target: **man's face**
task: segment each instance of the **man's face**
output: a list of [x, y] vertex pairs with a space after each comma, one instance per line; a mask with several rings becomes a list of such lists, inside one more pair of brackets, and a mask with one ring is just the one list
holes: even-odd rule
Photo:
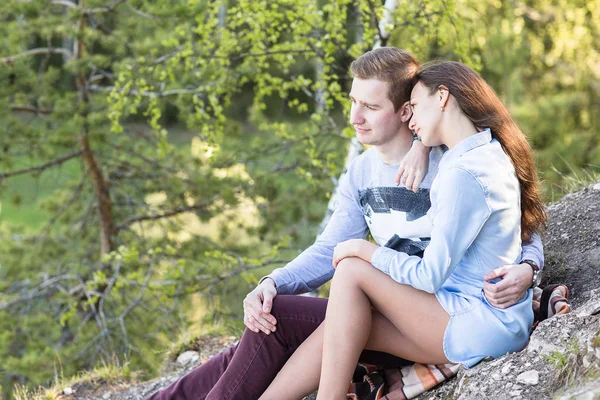
[[358, 140], [363, 144], [379, 146], [386, 144], [396, 137], [399, 133], [402, 123], [400, 110], [395, 112], [393, 104], [387, 96], [389, 83], [374, 79], [364, 79], [354, 78], [349, 96], [352, 102], [350, 117], [350, 122], [354, 127]]

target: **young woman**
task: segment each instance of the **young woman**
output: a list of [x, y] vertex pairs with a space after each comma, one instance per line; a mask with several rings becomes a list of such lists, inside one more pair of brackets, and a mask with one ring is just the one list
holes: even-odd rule
[[411, 96], [412, 116], [410, 126], [427, 146], [445, 145], [449, 149], [440, 161], [438, 174], [431, 188], [431, 208], [428, 214], [433, 226], [431, 241], [421, 259], [358, 239], [346, 241], [336, 246], [333, 263], [336, 270], [331, 287], [325, 322], [295, 352], [261, 399], [281, 398], [283, 392], [287, 398], [300, 398], [308, 384], [299, 385], [293, 377], [307, 374], [301, 369], [322, 352], [318, 399], [344, 399], [358, 358], [363, 349], [382, 351], [416, 362], [435, 364], [452, 362], [472, 366], [487, 356], [497, 357], [511, 351], [519, 351], [526, 345], [533, 320], [530, 290], [517, 304], [505, 309], [495, 308], [487, 302], [483, 293], [483, 278], [490, 270], [519, 260], [522, 244], [543, 228], [546, 218], [544, 207], [539, 197], [537, 176], [531, 150], [523, 134], [493, 91], [480, 76], [464, 65], [454, 62], [442, 62], [421, 68]]

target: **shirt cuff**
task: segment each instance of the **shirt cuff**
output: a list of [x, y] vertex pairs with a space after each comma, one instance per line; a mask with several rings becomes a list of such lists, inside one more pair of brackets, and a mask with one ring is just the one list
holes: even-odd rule
[[276, 289], [277, 287], [277, 283], [274, 278], [268, 275], [263, 277], [259, 280], [258, 285], [260, 285], [264, 280], [268, 279], [271, 279], [274, 283]]
[[259, 280], [259, 284], [263, 282], [267, 278], [272, 279], [275, 285], [276, 291], [277, 289], [277, 294], [292, 294], [288, 292], [290, 288], [289, 281], [289, 275], [285, 273], [288, 272], [283, 268], [277, 268], [268, 275], [263, 277]]
[[390, 275], [389, 267], [391, 263], [392, 259], [398, 252], [394, 250], [386, 247], [378, 247], [373, 254], [371, 258], [371, 263], [374, 267], [388, 275]]

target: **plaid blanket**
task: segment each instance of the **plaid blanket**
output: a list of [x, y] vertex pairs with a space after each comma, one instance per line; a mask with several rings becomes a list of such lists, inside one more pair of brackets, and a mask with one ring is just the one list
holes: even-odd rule
[[[384, 370], [375, 365], [365, 364], [358, 364], [347, 396], [348, 400], [402, 400], [411, 399], [447, 380], [456, 375], [461, 367], [459, 364], [428, 365], [416, 363], [400, 369], [388, 369]], [[568, 289], [566, 285], [552, 285], [542, 289], [535, 287], [533, 294], [533, 309], [535, 318], [532, 330], [543, 320], [553, 316], [568, 313], [571, 309], [568, 300]]]

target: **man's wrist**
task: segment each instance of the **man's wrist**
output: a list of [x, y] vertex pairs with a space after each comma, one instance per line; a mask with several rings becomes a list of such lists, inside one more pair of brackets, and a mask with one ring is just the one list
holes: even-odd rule
[[528, 264], [532, 271], [532, 280], [530, 288], [535, 288], [533, 287], [539, 286], [541, 279], [540, 269], [539, 267], [534, 261], [525, 259], [520, 262], [523, 264]]
[[424, 146], [421, 140], [417, 135], [413, 135], [413, 140], [411, 146], [412, 147], [417, 147], [426, 148], [425, 144]]
[[266, 282], [267, 284], [271, 284], [276, 290], [277, 286], [277, 285], [274, 279], [269, 276], [262, 277], [259, 281], [258, 285], [260, 285]]

